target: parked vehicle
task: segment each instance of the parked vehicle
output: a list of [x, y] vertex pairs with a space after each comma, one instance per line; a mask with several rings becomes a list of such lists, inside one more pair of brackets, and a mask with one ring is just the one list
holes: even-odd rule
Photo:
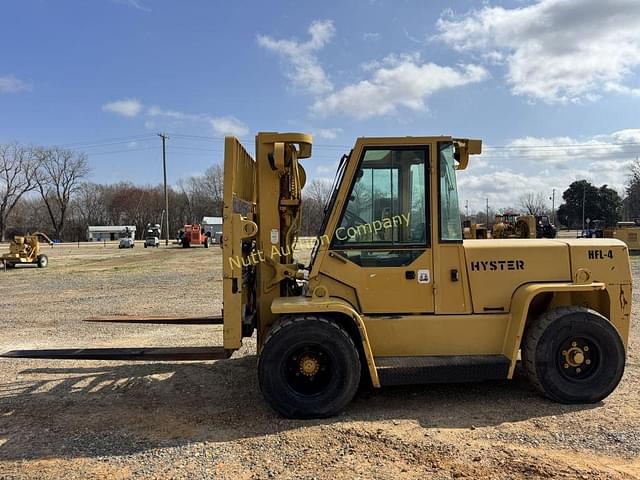
[[151, 247], [159, 247], [160, 243], [161, 233], [161, 228], [159, 224], [152, 224], [148, 223], [147, 226], [145, 236], [144, 248]]
[[183, 248], [189, 248], [193, 245], [201, 245], [205, 248], [209, 247], [210, 240], [210, 236], [202, 229], [200, 224], [187, 225], [188, 224], [183, 227], [182, 235], [179, 239]]
[[124, 229], [126, 230], [120, 231], [119, 249], [126, 248], [135, 248], [135, 234], [128, 227]]

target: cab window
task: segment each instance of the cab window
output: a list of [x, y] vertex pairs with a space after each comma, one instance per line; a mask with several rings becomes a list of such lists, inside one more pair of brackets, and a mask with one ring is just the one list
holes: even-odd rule
[[428, 232], [426, 200], [426, 172], [427, 149], [366, 149], [358, 169], [342, 219], [334, 235], [333, 246], [365, 247], [424, 246], [428, 244]]
[[440, 228], [440, 240], [444, 242], [453, 241], [457, 242], [463, 240], [458, 198], [457, 187], [455, 172], [455, 148], [453, 142], [442, 142], [438, 144], [439, 156], [439, 206]]

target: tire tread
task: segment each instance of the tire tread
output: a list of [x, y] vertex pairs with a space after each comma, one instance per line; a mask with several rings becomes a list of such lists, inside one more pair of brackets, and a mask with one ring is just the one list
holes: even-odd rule
[[536, 351], [539, 343], [547, 328], [554, 322], [567, 315], [582, 313], [592, 314], [604, 318], [599, 312], [587, 307], [573, 305], [571, 306], [562, 306], [545, 312], [533, 320], [525, 329], [522, 353], [522, 362], [524, 370], [528, 379], [534, 388], [542, 395], [555, 401], [562, 402], [562, 399], [557, 397], [546, 390], [544, 387], [536, 367]]

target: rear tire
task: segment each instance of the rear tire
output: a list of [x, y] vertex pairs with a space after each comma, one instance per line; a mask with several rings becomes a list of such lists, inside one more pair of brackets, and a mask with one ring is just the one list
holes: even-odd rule
[[48, 263], [48, 258], [46, 255], [42, 254], [37, 257], [37, 264], [38, 268], [43, 268], [47, 267]]
[[358, 350], [348, 333], [331, 319], [310, 315], [302, 317], [284, 317], [272, 325], [265, 340], [258, 364], [258, 374], [260, 387], [265, 399], [276, 412], [288, 418], [322, 418], [334, 415], [343, 410], [353, 398], [360, 383], [361, 367]]
[[523, 364], [529, 379], [539, 392], [551, 399], [560, 403], [573, 404], [595, 403], [602, 400], [612, 393], [620, 381], [625, 368], [625, 352], [623, 343], [615, 327], [604, 317], [596, 311], [583, 307], [562, 307], [546, 312], [532, 322], [525, 335], [522, 353]]

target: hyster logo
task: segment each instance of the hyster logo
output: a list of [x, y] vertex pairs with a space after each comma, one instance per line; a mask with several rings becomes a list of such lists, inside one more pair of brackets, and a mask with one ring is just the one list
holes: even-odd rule
[[525, 262], [522, 260], [490, 260], [486, 261], [471, 261], [471, 271], [492, 271], [517, 270], [525, 270]]

